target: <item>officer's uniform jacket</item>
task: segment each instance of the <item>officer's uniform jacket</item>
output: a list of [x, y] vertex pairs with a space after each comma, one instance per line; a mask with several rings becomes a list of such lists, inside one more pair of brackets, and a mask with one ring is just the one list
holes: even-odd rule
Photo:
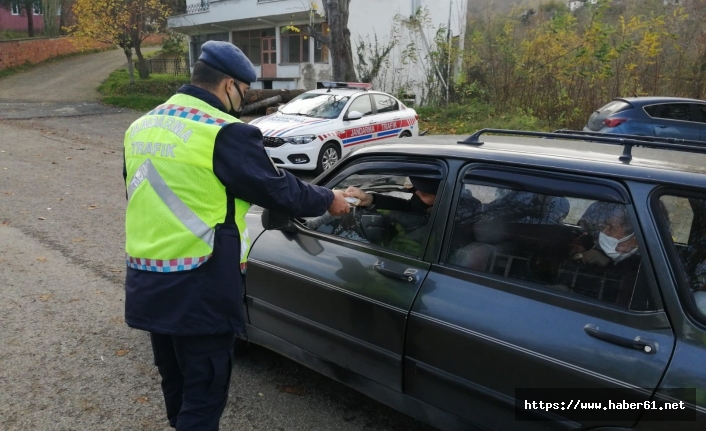
[[333, 201], [333, 193], [328, 189], [304, 183], [289, 173], [277, 169], [266, 154], [259, 129], [242, 123], [227, 114], [221, 102], [212, 94], [197, 87], [186, 85], [171, 99], [136, 121], [125, 134], [125, 177], [128, 202], [126, 221], [126, 261], [127, 265], [125, 317], [129, 326], [152, 332], [175, 335], [245, 333], [244, 290], [244, 275], [249, 243], [244, 217], [250, 203], [298, 217], [322, 215]]

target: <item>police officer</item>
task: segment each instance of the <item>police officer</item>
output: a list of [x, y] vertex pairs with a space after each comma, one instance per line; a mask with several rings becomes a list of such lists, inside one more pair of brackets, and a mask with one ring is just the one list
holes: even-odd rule
[[127, 262], [125, 314], [128, 326], [149, 332], [156, 366], [159, 370], [169, 424], [178, 430], [217, 430], [227, 401], [235, 337], [245, 332], [244, 279], [250, 239], [244, 217], [251, 203], [297, 217], [316, 216], [326, 212], [338, 216], [349, 211], [343, 192], [306, 184], [287, 172], [277, 170], [266, 153], [260, 130], [238, 120], [245, 91], [257, 77], [252, 64], [238, 48], [226, 42], [209, 41], [202, 46], [202, 53], [194, 68], [190, 85], [182, 86], [173, 97], [134, 122], [126, 132], [124, 144], [125, 158], [124, 174], [128, 200], [126, 215], [126, 244]]

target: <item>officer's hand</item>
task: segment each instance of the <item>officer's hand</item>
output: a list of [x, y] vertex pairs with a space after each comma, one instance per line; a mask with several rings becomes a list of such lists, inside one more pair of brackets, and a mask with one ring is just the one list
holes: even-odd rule
[[334, 190], [334, 199], [332, 203], [328, 209], [328, 213], [334, 216], [339, 216], [347, 213], [350, 211], [349, 204], [346, 200], [344, 192], [340, 190]]
[[369, 206], [372, 202], [373, 199], [371, 195], [358, 188], [353, 186], [349, 186], [345, 192], [346, 197], [354, 197], [360, 199], [360, 203], [359, 206]]

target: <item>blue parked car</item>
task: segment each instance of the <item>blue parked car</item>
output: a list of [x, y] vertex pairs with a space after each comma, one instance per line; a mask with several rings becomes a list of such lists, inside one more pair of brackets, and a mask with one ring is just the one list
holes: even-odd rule
[[674, 138], [701, 141], [706, 141], [706, 101], [693, 99], [666, 97], [634, 97], [632, 98], [617, 98], [594, 112], [590, 117], [584, 131]]

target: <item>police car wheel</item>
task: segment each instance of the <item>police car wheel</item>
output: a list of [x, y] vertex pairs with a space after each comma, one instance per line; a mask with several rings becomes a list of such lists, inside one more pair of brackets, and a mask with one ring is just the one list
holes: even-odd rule
[[412, 136], [410, 132], [408, 131], [402, 131], [404, 132], [400, 133], [399, 138], [407, 138]]
[[329, 169], [334, 165], [340, 160], [340, 151], [337, 145], [333, 143], [328, 143], [323, 146], [321, 150], [318, 158], [317, 169], [316, 168], [317, 173], [321, 173]]

